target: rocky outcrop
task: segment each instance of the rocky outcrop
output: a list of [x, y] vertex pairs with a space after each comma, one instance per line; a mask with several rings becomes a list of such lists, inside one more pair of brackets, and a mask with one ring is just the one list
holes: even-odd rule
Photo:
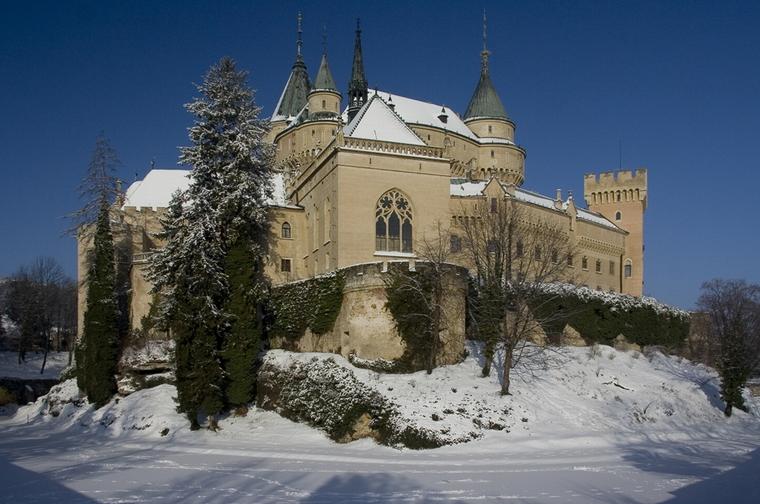
[[36, 401], [37, 398], [46, 394], [55, 385], [60, 381], [56, 379], [33, 379], [11, 378], [0, 378], [0, 387], [5, 389], [14, 397], [17, 404], [22, 405]]
[[119, 362], [119, 375], [117, 381], [117, 392], [122, 395], [127, 395], [139, 390], [167, 383], [172, 385], [175, 379], [174, 370], [174, 340], [153, 340], [127, 347], [123, 352]]

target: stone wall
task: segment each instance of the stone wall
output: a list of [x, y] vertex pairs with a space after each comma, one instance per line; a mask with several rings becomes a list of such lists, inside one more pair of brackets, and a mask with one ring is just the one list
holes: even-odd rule
[[[405, 345], [398, 332], [393, 318], [385, 306], [387, 300], [384, 281], [389, 263], [380, 262], [357, 265], [340, 270], [345, 279], [342, 306], [332, 330], [322, 335], [315, 335], [309, 330], [295, 342], [281, 338], [273, 338], [270, 342], [272, 347], [304, 352], [327, 352], [339, 354], [345, 357], [353, 356], [368, 360], [382, 359], [392, 361], [400, 358], [404, 353]], [[467, 271], [462, 267], [449, 265], [445, 279], [447, 295], [442, 326], [447, 328], [441, 334], [443, 345], [438, 357], [438, 363], [442, 365], [457, 363], [464, 352], [467, 282]], [[413, 262], [402, 262], [399, 267], [415, 266]]]

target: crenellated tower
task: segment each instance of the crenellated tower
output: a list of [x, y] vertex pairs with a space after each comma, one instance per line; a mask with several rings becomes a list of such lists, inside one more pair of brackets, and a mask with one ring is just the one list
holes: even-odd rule
[[586, 174], [584, 180], [584, 195], [588, 208], [601, 214], [629, 233], [625, 241], [625, 252], [620, 262], [621, 266], [619, 273], [621, 277], [622, 292], [638, 296], [643, 294], [644, 268], [644, 215], [647, 205], [647, 169], [640, 168], [634, 171], [626, 170], [615, 172], [604, 172], [600, 174]]

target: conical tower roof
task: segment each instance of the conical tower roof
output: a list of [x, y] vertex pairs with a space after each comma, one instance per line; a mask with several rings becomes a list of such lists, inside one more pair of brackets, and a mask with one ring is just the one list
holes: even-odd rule
[[313, 90], [323, 90], [338, 91], [327, 60], [327, 54], [323, 53], [319, 69], [316, 76], [313, 86]]
[[507, 119], [508, 117], [502, 102], [495, 89], [488, 73], [487, 64], [481, 72], [480, 79], [464, 115], [465, 120], [479, 117], [498, 118]]
[[306, 66], [301, 52], [302, 46], [301, 33], [302, 35], [301, 25], [302, 17], [299, 12], [298, 19], [297, 44], [297, 51], [296, 60], [293, 65], [289, 78], [275, 108], [272, 120], [281, 120], [296, 116], [307, 103], [307, 96], [311, 88], [310, 82]]
[[481, 117], [508, 119], [508, 117], [502, 102], [495, 89], [489, 75], [489, 65], [488, 60], [490, 53], [487, 48], [486, 37], [486, 20], [484, 11], [483, 24], [483, 50], [481, 53], [481, 71], [480, 78], [469, 104], [465, 113], [464, 120]]

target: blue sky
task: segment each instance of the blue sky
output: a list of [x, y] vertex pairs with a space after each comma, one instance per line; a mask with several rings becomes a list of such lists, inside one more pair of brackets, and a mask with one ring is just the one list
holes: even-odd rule
[[527, 149], [525, 187], [551, 195], [558, 186], [581, 196], [584, 172], [618, 169], [620, 142], [624, 167], [649, 169], [649, 206], [646, 216], [645, 293], [684, 307], [692, 307], [703, 281], [719, 276], [760, 281], [760, 235], [757, 224], [760, 164], [760, 2], [553, 2], [363, 2], [353, 3], [313, 2], [17, 2], [5, 4], [0, 22], [0, 241], [0, 277], [40, 254], [56, 257], [70, 274], [75, 274], [75, 242], [61, 235], [67, 223], [60, 217], [77, 208], [75, 189], [84, 172], [97, 134], [104, 130], [124, 163], [119, 175], [128, 182], [144, 175], [153, 159], [158, 167], [176, 167], [178, 146], [187, 144], [186, 130], [191, 119], [181, 106], [195, 95], [193, 84], [220, 56], [229, 55], [250, 72], [250, 82], [265, 113], [270, 114], [286, 80], [295, 54], [295, 17], [299, 8], [304, 14], [304, 54], [312, 77], [320, 62], [322, 25], [327, 27], [330, 64], [339, 87], [348, 86], [355, 18], [362, 18], [365, 67], [370, 85], [399, 94], [443, 104], [463, 113], [478, 78], [482, 7], [488, 10], [492, 78], [517, 129], [517, 141]]

